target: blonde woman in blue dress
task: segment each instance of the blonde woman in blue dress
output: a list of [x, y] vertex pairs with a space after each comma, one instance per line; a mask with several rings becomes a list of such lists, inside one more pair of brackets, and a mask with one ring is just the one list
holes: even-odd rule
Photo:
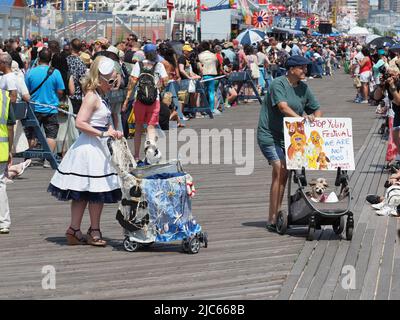
[[[121, 194], [119, 178], [111, 164], [111, 156], [107, 146], [108, 137], [119, 139], [123, 136], [122, 132], [114, 130], [111, 124], [111, 111], [107, 103], [103, 98], [115, 85], [117, 80], [117, 75], [114, 69], [114, 63], [111, 59], [104, 57], [97, 57], [91, 67], [89, 74], [84, 80], [82, 85], [85, 95], [79, 112], [76, 119], [76, 127], [81, 133], [76, 141], [67, 152], [50, 182], [48, 191], [59, 200], [67, 201], [71, 199], [71, 220], [70, 225], [66, 232], [67, 243], [71, 245], [88, 244], [96, 246], [106, 246], [106, 241], [102, 239], [100, 228], [100, 219], [104, 203], [117, 203], [121, 198]], [[90, 227], [85, 238], [80, 230], [84, 211], [88, 205], [90, 220]]]

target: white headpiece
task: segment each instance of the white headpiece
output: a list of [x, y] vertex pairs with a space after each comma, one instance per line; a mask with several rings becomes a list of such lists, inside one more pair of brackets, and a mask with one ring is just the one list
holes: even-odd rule
[[112, 73], [114, 69], [114, 62], [112, 59], [105, 57], [104, 56], [100, 62], [99, 67], [99, 72], [103, 75], [107, 75]]

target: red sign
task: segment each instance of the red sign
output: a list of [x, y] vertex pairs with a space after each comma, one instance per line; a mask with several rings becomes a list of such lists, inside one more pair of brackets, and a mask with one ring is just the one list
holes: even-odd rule
[[269, 21], [267, 12], [263, 11], [258, 11], [260, 12], [255, 12], [253, 13], [252, 22], [253, 26], [254, 26], [257, 28], [262, 28], [267, 26]]
[[313, 29], [317, 28], [319, 24], [319, 21], [318, 17], [313, 16], [309, 18], [308, 17], [307, 24], [308, 28]]

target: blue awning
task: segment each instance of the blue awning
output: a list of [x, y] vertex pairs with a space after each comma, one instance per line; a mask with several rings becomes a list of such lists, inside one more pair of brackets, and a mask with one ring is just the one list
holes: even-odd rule
[[300, 36], [304, 35], [303, 31], [297, 30], [286, 28], [273, 27], [271, 31], [273, 33], [285, 33]]

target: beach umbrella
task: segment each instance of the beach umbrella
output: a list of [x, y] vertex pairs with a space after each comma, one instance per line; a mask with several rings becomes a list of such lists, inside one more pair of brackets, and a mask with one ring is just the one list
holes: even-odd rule
[[397, 43], [393, 38], [384, 36], [385, 37], [381, 37], [373, 39], [372, 41], [368, 43], [368, 47], [373, 48], [382, 48], [387, 46], [390, 47]]
[[391, 51], [400, 52], [400, 44], [398, 43], [395, 44], [388, 49]]
[[251, 45], [259, 42], [263, 40], [266, 35], [265, 32], [261, 31], [257, 29], [247, 29], [241, 33], [237, 36], [236, 40], [238, 40], [241, 45]]
[[366, 35], [366, 39], [365, 41], [367, 44], [371, 42], [373, 40], [377, 38], [380, 38], [381, 36], [382, 35], [372, 34], [367, 36]]

